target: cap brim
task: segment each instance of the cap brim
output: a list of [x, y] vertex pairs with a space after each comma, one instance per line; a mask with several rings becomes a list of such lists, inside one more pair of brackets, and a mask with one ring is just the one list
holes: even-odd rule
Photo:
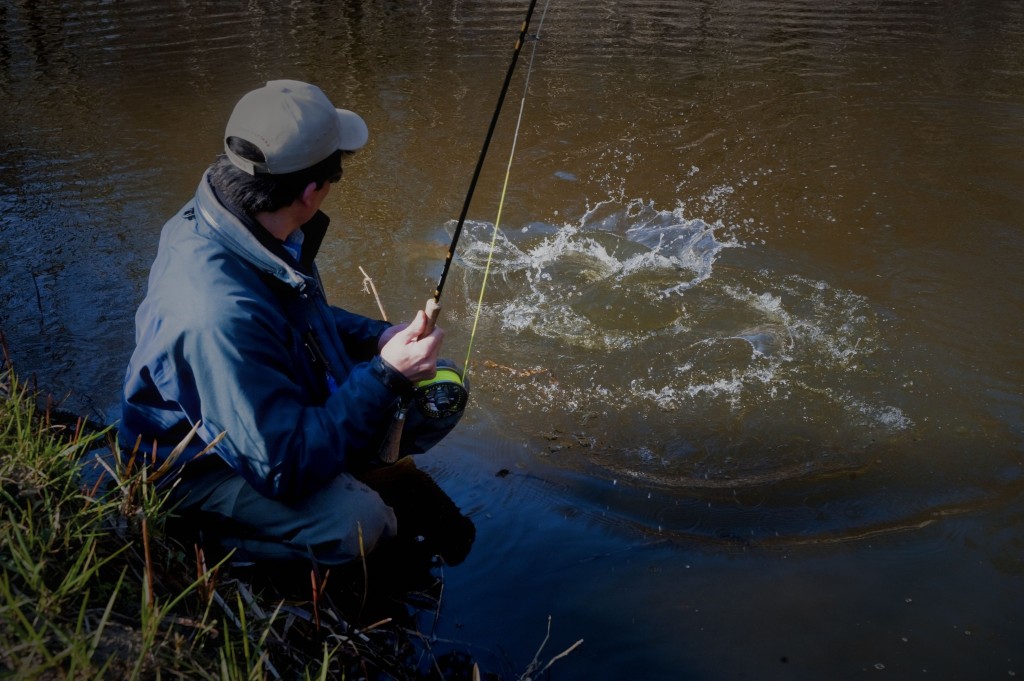
[[341, 132], [339, 148], [344, 151], [354, 151], [364, 146], [368, 140], [368, 128], [364, 120], [357, 114], [351, 111], [344, 109], [336, 109], [339, 120], [339, 125]]

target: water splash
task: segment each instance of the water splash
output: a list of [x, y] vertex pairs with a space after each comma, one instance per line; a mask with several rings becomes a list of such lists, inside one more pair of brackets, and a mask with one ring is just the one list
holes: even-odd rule
[[[530, 428], [573, 433], [573, 442], [585, 441], [588, 458], [611, 468], [626, 466], [624, 451], [651, 451], [650, 458], [627, 461], [633, 477], [689, 479], [710, 474], [766, 476], [765, 468], [832, 467], [836, 457], [826, 463], [821, 451], [851, 452], [842, 465], [858, 465], [856, 454], [870, 441], [908, 429], [913, 421], [896, 406], [878, 402], [871, 384], [877, 374], [869, 362], [879, 349], [879, 324], [866, 298], [802, 276], [748, 268], [728, 253], [744, 251], [723, 226], [684, 216], [682, 209], [658, 210], [650, 202], [609, 200], [591, 207], [577, 222], [558, 225], [536, 223], [498, 234], [482, 324], [489, 334], [484, 369], [500, 398], [491, 408], [510, 411], [509, 419], [529, 423]], [[478, 288], [492, 237], [490, 224], [467, 223], [461, 255], [467, 291]], [[788, 451], [786, 461], [777, 461], [778, 449]]]

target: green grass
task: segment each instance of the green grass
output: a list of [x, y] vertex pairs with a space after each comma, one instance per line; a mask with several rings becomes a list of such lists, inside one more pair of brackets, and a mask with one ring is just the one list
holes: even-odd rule
[[52, 410], [38, 408], [38, 397], [21, 384], [10, 369], [0, 372], [0, 679], [219, 679], [223, 680], [356, 678], [351, 671], [395, 667], [389, 678], [412, 678], [401, 660], [386, 652], [385, 641], [395, 635], [381, 626], [378, 644], [369, 633], [355, 630], [335, 611], [326, 616], [323, 602], [278, 600], [271, 606], [245, 582], [224, 575], [222, 566], [207, 566], [201, 549], [177, 545], [166, 536], [166, 496], [151, 483], [158, 471], [134, 465], [106, 471], [100, 485], [85, 489], [77, 471], [84, 453], [108, 446], [109, 432], [86, 433], [88, 424], [58, 424]]

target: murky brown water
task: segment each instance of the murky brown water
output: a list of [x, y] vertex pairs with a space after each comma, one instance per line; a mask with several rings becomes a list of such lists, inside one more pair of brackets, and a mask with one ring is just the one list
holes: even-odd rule
[[[472, 350], [473, 408], [460, 432], [424, 462], [478, 525], [478, 541], [467, 562], [448, 572], [442, 634], [469, 643], [484, 658], [503, 645], [511, 670], [526, 667], [551, 613], [556, 645], [585, 637], [588, 643], [559, 665], [567, 678], [841, 678], [878, 671], [967, 679], [1024, 673], [1019, 651], [1024, 545], [1022, 274], [1024, 203], [1024, 7], [1018, 2], [637, 2], [551, 3], [543, 21], [482, 314]], [[371, 125], [371, 144], [350, 163], [342, 190], [330, 196], [335, 228], [320, 263], [334, 301], [372, 315], [376, 304], [361, 288], [360, 265], [373, 276], [391, 318], [408, 317], [433, 289], [527, 3], [491, 2], [297, 2], [281, 8], [226, 2], [61, 3], [0, 2], [0, 321], [19, 367], [78, 408], [110, 416], [132, 340], [132, 321], [162, 222], [186, 200], [217, 149], [223, 123], [239, 95], [273, 77], [314, 81]], [[444, 301], [449, 355], [464, 358], [532, 44], [527, 46], [481, 180]]]

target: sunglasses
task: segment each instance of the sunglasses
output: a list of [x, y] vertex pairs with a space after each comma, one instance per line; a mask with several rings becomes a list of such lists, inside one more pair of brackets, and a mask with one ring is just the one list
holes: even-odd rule
[[336, 173], [327, 178], [327, 182], [332, 184], [337, 183], [342, 179], [343, 175], [343, 169], [339, 167]]

